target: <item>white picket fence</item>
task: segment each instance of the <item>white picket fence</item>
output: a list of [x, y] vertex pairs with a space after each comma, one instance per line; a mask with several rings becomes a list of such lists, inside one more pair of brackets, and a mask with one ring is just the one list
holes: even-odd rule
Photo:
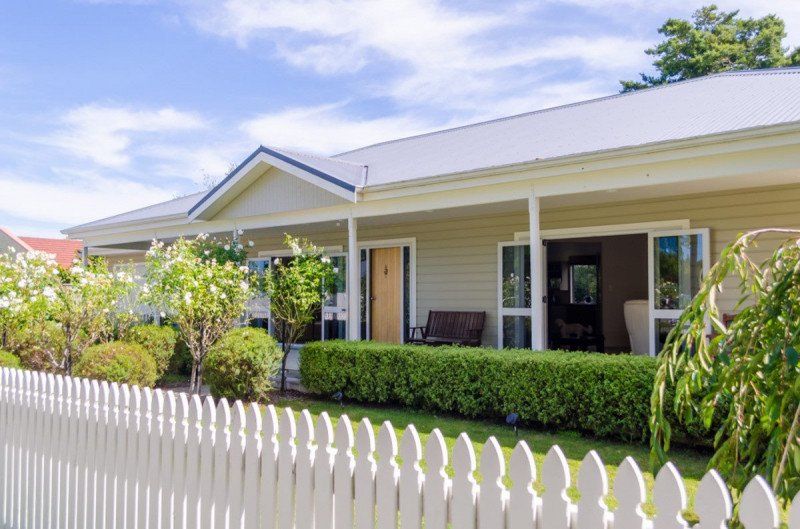
[[[391, 423], [382, 424], [376, 441], [370, 421], [363, 419], [356, 439], [349, 418], [342, 416], [334, 433], [328, 414], [322, 413], [314, 426], [310, 413], [303, 411], [297, 424], [292, 410], [285, 410], [279, 418], [274, 407], [220, 401], [155, 390], [4, 368], [0, 372], [0, 522], [1, 528], [135, 528], [398, 529], [501, 529], [687, 529], [681, 514], [688, 504], [683, 481], [673, 465], [664, 466], [656, 478], [652, 499], [658, 514], [650, 521], [640, 509], [647, 497], [642, 474], [630, 457], [619, 467], [613, 489], [619, 505], [612, 513], [602, 501], [610, 489], [603, 464], [593, 450], [583, 459], [578, 476], [579, 501], [573, 505], [565, 492], [571, 484], [566, 458], [556, 445], [549, 450], [540, 473], [544, 491], [540, 496], [532, 488], [538, 476], [529, 447], [521, 441], [512, 453], [508, 475], [514, 486], [505, 487], [505, 459], [494, 437], [485, 443], [480, 462], [481, 483], [476, 483], [477, 464], [471, 441], [462, 432], [455, 445], [452, 458], [453, 478], [444, 472], [449, 460], [444, 438], [437, 429], [430, 434], [424, 456], [419, 436], [413, 426], [407, 426], [399, 446]], [[724, 529], [732, 513], [732, 499], [722, 479], [712, 470], [701, 480], [693, 507], [700, 519], [697, 529]], [[780, 519], [774, 496], [763, 479], [756, 477], [741, 495], [740, 516], [746, 529], [775, 529]], [[800, 500], [796, 500], [789, 514], [789, 529], [800, 529]]]

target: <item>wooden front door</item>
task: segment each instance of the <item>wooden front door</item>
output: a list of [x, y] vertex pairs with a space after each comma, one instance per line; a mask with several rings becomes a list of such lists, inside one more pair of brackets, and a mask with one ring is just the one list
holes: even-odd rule
[[371, 339], [378, 342], [401, 343], [401, 334], [402, 318], [401, 314], [402, 304], [402, 251], [400, 247], [391, 247], [389, 248], [376, 248], [371, 250], [370, 261], [371, 321]]

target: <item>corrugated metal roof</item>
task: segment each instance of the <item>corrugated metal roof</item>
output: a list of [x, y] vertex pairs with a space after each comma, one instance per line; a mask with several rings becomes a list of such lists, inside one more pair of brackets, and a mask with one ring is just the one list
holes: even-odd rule
[[[282, 149], [260, 147], [259, 150], [272, 151], [339, 181], [345, 186], [366, 187], [537, 161], [685, 139], [800, 121], [800, 68], [775, 69], [721, 73], [649, 89], [606, 97], [377, 144], [350, 151], [328, 158]], [[186, 213], [201, 202], [208, 192], [202, 192], [75, 227], [87, 228]]]
[[368, 186], [391, 183], [514, 164], [715, 134], [791, 122], [800, 121], [800, 68], [723, 73], [645, 90], [622, 94], [423, 135], [381, 143], [340, 154], [336, 158], [368, 165]]
[[143, 220], [183, 214], [188, 214], [188, 210], [204, 196], [207, 194], [207, 190], [188, 195], [123, 213], [76, 226], [68, 230], [91, 228], [114, 224], [139, 221]]
[[325, 157], [279, 148], [269, 147], [269, 149], [317, 170], [341, 181], [356, 187], [363, 187], [364, 183], [365, 166], [360, 163], [337, 158]]

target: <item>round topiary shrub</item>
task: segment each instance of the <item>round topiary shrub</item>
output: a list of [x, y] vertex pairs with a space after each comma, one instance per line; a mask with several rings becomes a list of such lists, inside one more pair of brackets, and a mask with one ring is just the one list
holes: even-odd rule
[[171, 326], [163, 326], [151, 324], [139, 325], [132, 327], [125, 333], [123, 341], [140, 345], [155, 358], [157, 369], [157, 375], [160, 379], [170, 366], [170, 362], [175, 352], [177, 337], [176, 331]]
[[157, 365], [155, 359], [141, 345], [118, 341], [92, 346], [86, 349], [74, 366], [73, 371], [74, 376], [96, 379], [141, 386], [151, 386], [157, 381]]
[[7, 351], [0, 349], [0, 368], [4, 367], [8, 368], [17, 369], [21, 368], [21, 363], [19, 358], [13, 354]]
[[231, 400], [255, 401], [264, 399], [272, 387], [271, 378], [277, 374], [282, 356], [281, 351], [276, 341], [263, 329], [246, 327], [230, 330], [212, 347], [205, 361], [205, 381], [209, 384], [212, 394], [216, 397], [224, 397]]

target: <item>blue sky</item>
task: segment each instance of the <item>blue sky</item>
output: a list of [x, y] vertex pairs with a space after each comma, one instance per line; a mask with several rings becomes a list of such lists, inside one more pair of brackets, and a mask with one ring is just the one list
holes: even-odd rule
[[[526, 2], [406, 0], [381, 1], [275, 0], [74, 1], [6, 0], [0, 4], [0, 224], [22, 235], [57, 235], [62, 228], [200, 190], [261, 144], [332, 154], [374, 142], [615, 93], [620, 79], [634, 77], [650, 65], [643, 49], [659, 40], [656, 29], [668, 16], [688, 17], [702, 2], [683, 0], [539, 0]], [[718, 5], [755, 17], [774, 12], [786, 19], [790, 45], [800, 45], [800, 0], [721, 0]]]

